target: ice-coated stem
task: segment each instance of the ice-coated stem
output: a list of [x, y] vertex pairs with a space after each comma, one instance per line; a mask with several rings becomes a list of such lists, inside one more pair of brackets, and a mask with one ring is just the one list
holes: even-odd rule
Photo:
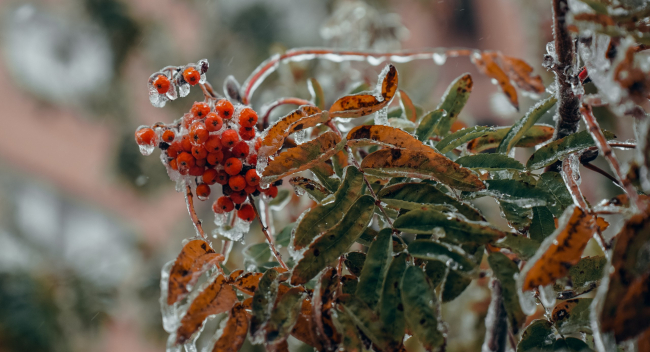
[[193, 201], [193, 196], [192, 192], [191, 187], [188, 183], [184, 181], [186, 189], [186, 193], [185, 196], [188, 212], [192, 221], [196, 231], [203, 239], [207, 239], [207, 238], [202, 227], [202, 222], [198, 217], [194, 208]]
[[452, 49], [441, 48], [433, 49], [410, 50], [381, 53], [369, 51], [357, 51], [341, 50], [322, 48], [298, 48], [292, 49], [281, 55], [275, 55], [265, 61], [258, 66], [244, 83], [241, 89], [243, 104], [250, 104], [250, 99], [255, 90], [269, 74], [275, 71], [279, 64], [283, 62], [298, 61], [313, 59], [324, 59], [336, 62], [349, 61], [368, 61], [375, 66], [388, 60], [395, 62], [406, 62], [419, 59], [432, 59], [438, 62], [444, 61], [443, 58], [450, 57], [468, 56], [477, 50], [464, 48]]
[[221, 253], [223, 256], [224, 257], [223, 262], [224, 264], [227, 263], [228, 259], [233, 247], [233, 242], [230, 240], [222, 240], [222, 248]]
[[262, 130], [266, 129], [269, 125], [270, 113], [276, 108], [280, 106], [289, 104], [296, 105], [314, 105], [313, 103], [307, 100], [299, 98], [293, 97], [284, 97], [286, 98], [281, 98], [267, 105], [263, 106], [261, 110], [263, 117], [261, 121], [262, 125]]
[[599, 150], [608, 162], [618, 181], [625, 191], [630, 199], [630, 203], [635, 205], [641, 211], [645, 210], [645, 205], [640, 200], [637, 192], [630, 180], [623, 175], [616, 157], [613, 153], [611, 146], [607, 142], [593, 114], [590, 106], [583, 105], [580, 109], [581, 113], [589, 132], [596, 143]]
[[491, 284], [492, 288], [492, 295], [486, 319], [486, 332], [481, 351], [484, 352], [505, 352], [507, 348], [508, 325], [506, 312], [503, 300], [501, 284], [497, 279], [493, 279]]
[[263, 222], [259, 212], [255, 204], [253, 197], [249, 194], [249, 201], [253, 208], [256, 216], [260, 223], [263, 232], [266, 238], [267, 243], [272, 253], [278, 262], [285, 270], [289, 270], [288, 266], [284, 262], [280, 253], [275, 246], [273, 239], [267, 231], [268, 229]]

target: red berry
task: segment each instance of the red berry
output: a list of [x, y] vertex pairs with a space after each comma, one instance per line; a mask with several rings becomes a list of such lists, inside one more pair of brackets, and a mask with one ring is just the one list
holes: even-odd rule
[[226, 173], [232, 176], [233, 175], [238, 175], [241, 171], [243, 167], [242, 163], [239, 159], [231, 157], [225, 161], [224, 166]]
[[252, 154], [247, 158], [247, 162], [249, 165], [256, 166], [257, 164], [258, 157], [257, 154]]
[[195, 158], [190, 154], [186, 152], [183, 152], [178, 155], [177, 160], [179, 171], [188, 171], [191, 167], [195, 166]]
[[222, 149], [221, 141], [221, 138], [217, 135], [210, 135], [206, 141], [205, 143], [205, 147], [208, 152], [216, 152]]
[[245, 108], [240, 112], [239, 119], [240, 126], [245, 127], [254, 127], [257, 122], [258, 118], [257, 114], [253, 109], [249, 108]]
[[177, 157], [178, 153], [183, 151], [183, 149], [181, 145], [181, 141], [176, 141], [172, 143], [171, 143], [166, 152], [168, 156], [173, 158]]
[[212, 113], [207, 114], [205, 122], [207, 130], [210, 132], [218, 131], [222, 128], [223, 124], [223, 120], [215, 113], [211, 112]]
[[192, 115], [193, 116], [200, 119], [206, 117], [210, 112], [210, 108], [208, 104], [203, 102], [195, 102], [192, 107], [190, 111]]
[[190, 130], [190, 141], [195, 145], [200, 145], [206, 142], [209, 137], [209, 133], [206, 129], [205, 125], [201, 121], [196, 121], [191, 124]]
[[205, 168], [204, 166], [200, 166], [196, 165], [192, 167], [189, 170], [188, 174], [192, 176], [202, 176], [205, 170]]
[[222, 185], [224, 185], [228, 184], [229, 176], [224, 170], [220, 170], [217, 172], [216, 181], [216, 182]]
[[206, 200], [209, 196], [211, 192], [210, 186], [206, 185], [208, 184], [202, 183], [196, 186], [196, 193], [199, 200]]
[[218, 213], [217, 209], [221, 210], [221, 212], [229, 212], [233, 210], [234, 208], [234, 204], [232, 200], [228, 197], [224, 196], [219, 197], [213, 206], [213, 210], [217, 213]]
[[229, 178], [228, 184], [232, 190], [236, 191], [243, 191], [246, 187], [247, 186], [246, 181], [243, 176], [239, 175], [236, 175]]
[[245, 204], [243, 204], [237, 212], [237, 216], [241, 219], [250, 222], [254, 220], [256, 216], [253, 206], [249, 203]]
[[189, 135], [184, 135], [181, 140], [181, 142], [182, 150], [186, 152], [190, 153], [192, 148], [192, 144]]
[[152, 128], [146, 127], [145, 127], [138, 129], [135, 133], [135, 139], [138, 145], [151, 145], [155, 143], [156, 134], [155, 133]]
[[237, 142], [231, 151], [234, 157], [239, 158], [245, 158], [249, 153], [249, 147], [247, 143], [243, 141]]
[[207, 155], [207, 162], [210, 164], [215, 166], [221, 163], [223, 160], [224, 159], [223, 152], [219, 151], [215, 152], [212, 152]]
[[255, 128], [253, 127], [241, 127], [239, 131], [239, 133], [242, 139], [247, 141], [252, 139], [255, 138], [255, 133], [256, 135]]
[[195, 164], [197, 166], [201, 167], [205, 167], [207, 163], [206, 159], [196, 159]]
[[232, 129], [227, 129], [229, 130], [224, 131], [221, 137], [221, 144], [224, 146], [229, 148], [234, 146], [240, 139], [236, 131]]
[[174, 141], [175, 137], [175, 132], [171, 130], [167, 130], [163, 133], [162, 138], [162, 140], [165, 142], [170, 143]]
[[177, 160], [175, 159], [171, 159], [173, 160], [169, 161], [169, 166], [174, 170], [178, 170]]
[[258, 137], [255, 142], [255, 151], [259, 151], [260, 147], [261, 147], [262, 141], [261, 137]]
[[188, 82], [191, 86], [198, 84], [201, 77], [200, 78], [200, 73], [193, 67], [189, 67], [185, 69], [183, 73], [183, 77], [187, 83]]
[[255, 169], [251, 169], [246, 172], [246, 173], [245, 177], [246, 181], [249, 186], [256, 186], [258, 185], [260, 181], [260, 177]]
[[219, 116], [223, 119], [231, 119], [233, 115], [234, 111], [234, 107], [232, 103], [229, 101], [225, 99], [220, 99], [215, 105], [215, 110]]
[[271, 184], [268, 189], [263, 192], [269, 196], [269, 197], [274, 198], [278, 195], [278, 189], [276, 186], [272, 185]]
[[247, 194], [251, 194], [255, 192], [258, 189], [254, 186], [247, 186], [244, 190]]
[[240, 191], [242, 192], [237, 192], [233, 191], [230, 195], [230, 197], [235, 204], [240, 204], [244, 203], [247, 199], [247, 195], [246, 192]]
[[164, 94], [168, 92], [170, 87], [171, 86], [170, 81], [165, 75], [158, 75], [156, 79], [155, 79], [153, 83], [155, 87], [159, 94]]
[[202, 146], [196, 146], [196, 145], [192, 147], [192, 155], [197, 159], [204, 159], [207, 157], [208, 153], [206, 149]]
[[203, 182], [209, 185], [212, 185], [216, 183], [217, 176], [218, 172], [214, 169], [207, 169], [202, 176]]

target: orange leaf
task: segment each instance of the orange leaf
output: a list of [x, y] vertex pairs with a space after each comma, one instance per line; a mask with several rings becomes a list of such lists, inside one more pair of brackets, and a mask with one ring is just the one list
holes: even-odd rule
[[181, 320], [177, 333], [176, 344], [182, 344], [188, 341], [194, 333], [198, 331], [207, 317], [216, 314], [222, 313], [230, 310], [237, 301], [237, 297], [235, 292], [232, 287], [228, 284], [227, 279], [222, 275], [220, 275], [202, 291], [197, 296], [192, 302], [188, 310]]
[[610, 26], [614, 26], [615, 24], [614, 20], [609, 16], [604, 14], [588, 13], [579, 13], [574, 15], [574, 21], [584, 21], [593, 22], [601, 25], [605, 27]]
[[402, 149], [383, 149], [372, 153], [364, 158], [361, 164], [361, 168], [367, 173], [380, 177], [411, 177], [431, 179], [441, 182], [457, 189], [471, 191], [477, 191], [485, 188], [485, 186], [478, 176], [470, 170], [462, 167], [444, 156], [438, 153], [432, 148], [427, 147], [416, 150]]
[[315, 139], [284, 151], [268, 163], [262, 174], [263, 182], [272, 182], [283, 177], [308, 169], [321, 162], [328, 159], [333, 155], [340, 150], [336, 145], [342, 140], [336, 133], [329, 131]]
[[240, 303], [236, 303], [231, 310], [225, 327], [220, 338], [216, 342], [212, 351], [215, 352], [238, 351], [245, 341], [248, 328], [248, 318], [244, 307]]
[[[263, 137], [259, 153], [264, 156], [268, 156], [272, 155], [281, 148], [286, 138], [291, 132], [289, 132], [292, 128], [293, 131], [300, 130], [295, 126], [300, 124], [298, 121], [307, 117], [314, 116], [321, 117], [321, 110], [316, 107], [307, 105], [303, 105], [277, 121], [266, 130]], [[313, 123], [314, 118], [310, 119]], [[303, 126], [300, 128], [307, 128]]]
[[260, 280], [264, 273], [252, 272], [248, 272], [236, 278], [232, 284], [237, 289], [244, 293], [252, 296], [257, 288]]
[[538, 250], [537, 254], [529, 261], [523, 271], [526, 273], [524, 277], [523, 288], [524, 291], [535, 289], [535, 288], [553, 283], [557, 279], [565, 276], [573, 265], [577, 264], [581, 257], [582, 253], [588, 242], [598, 228], [593, 216], [584, 212], [578, 207], [574, 207], [573, 211], [569, 217], [567, 209], [562, 217], [558, 229], [543, 244], [550, 244], [545, 251]]
[[348, 145], [357, 147], [375, 144], [376, 145], [406, 149], [415, 149], [430, 148], [424, 145], [412, 135], [400, 129], [391, 126], [375, 125], [364, 125], [353, 128], [346, 137]]
[[[357, 94], [345, 96], [339, 99], [333, 104], [329, 110], [332, 117], [339, 117], [348, 118], [366, 116], [375, 112], [388, 105], [394, 96], [397, 90], [398, 80], [398, 76], [396, 68], [392, 65], [388, 65], [380, 75], [378, 79], [382, 80], [381, 91], [375, 92], [365, 92]], [[380, 101], [374, 94], [381, 94], [382, 98]]]
[[340, 279], [337, 274], [336, 269], [330, 267], [323, 271], [314, 290], [312, 305], [312, 319], [321, 336], [325, 337], [325, 343], [328, 345], [340, 342], [340, 336], [335, 327], [331, 318], [330, 311], [332, 307], [334, 298], [334, 294], [339, 285]]
[[415, 106], [410, 98], [407, 93], [400, 89], [399, 91], [400, 105], [404, 115], [408, 120], [412, 122], [416, 122], [417, 118], [417, 111]]
[[511, 80], [514, 81], [517, 86], [522, 89], [529, 92], [540, 94], [545, 92], [545, 87], [540, 76], [538, 75], [532, 76], [533, 68], [524, 61], [520, 59], [501, 55], [500, 57], [504, 68]]
[[223, 256], [215, 253], [208, 243], [202, 240], [192, 240], [185, 245], [173, 265], [170, 271], [168, 289], [167, 304], [171, 305], [177, 302], [186, 296], [189, 292], [187, 286], [196, 282], [202, 273], [209, 268], [209, 266], [215, 264], [223, 259]]
[[512, 85], [508, 76], [498, 64], [494, 60], [497, 54], [493, 52], [484, 52], [480, 53], [476, 52], [471, 56], [471, 60], [479, 70], [489, 77], [495, 79], [500, 86], [503, 92], [508, 98], [513, 106], [519, 111], [518, 98], [517, 93], [514, 86]]
[[312, 320], [312, 305], [310, 299], [306, 299], [302, 301], [301, 312], [295, 325], [291, 333], [295, 338], [313, 347], [319, 351], [324, 350], [320, 342], [316, 336], [313, 325]]

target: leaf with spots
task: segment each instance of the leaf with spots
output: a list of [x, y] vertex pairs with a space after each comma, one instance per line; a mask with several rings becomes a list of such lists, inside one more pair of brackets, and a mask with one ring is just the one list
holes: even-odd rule
[[381, 230], [377, 236], [371, 244], [366, 256], [365, 262], [359, 276], [359, 281], [355, 296], [360, 299], [371, 308], [374, 309], [378, 302], [381, 294], [384, 279], [392, 258], [392, 231], [389, 227]]
[[552, 325], [548, 320], [540, 319], [532, 322], [523, 333], [517, 347], [517, 352], [539, 352], [554, 351], [553, 346], [555, 339], [555, 334], [553, 330]]
[[258, 157], [264, 157], [273, 155], [282, 147], [286, 138], [290, 133], [288, 132], [294, 124], [295, 124], [301, 119], [310, 116], [321, 115], [321, 111], [316, 107], [307, 105], [303, 105], [298, 108], [287, 115], [281, 118], [263, 132], [262, 139], [259, 151]]
[[457, 246], [452, 245], [425, 239], [418, 239], [411, 242], [408, 247], [409, 254], [416, 258], [427, 260], [436, 260], [448, 264], [450, 267], [461, 271], [468, 272], [472, 271], [476, 266], [467, 256], [463, 249]]
[[397, 341], [402, 341], [405, 333], [405, 325], [404, 308], [402, 302], [400, 286], [401, 281], [407, 266], [407, 253], [400, 253], [393, 258], [387, 271], [383, 285], [378, 307], [379, 316], [384, 326], [392, 326], [391, 330], [392, 340]]
[[[479, 153], [489, 151], [497, 148], [510, 129], [510, 127], [499, 127], [493, 132], [489, 132], [485, 135], [469, 142], [467, 146], [468, 151], [472, 153]], [[521, 139], [515, 144], [515, 147], [525, 148], [528, 147], [532, 147], [545, 142], [552, 138], [554, 133], [554, 127], [542, 124], [538, 124], [533, 126], [525, 132]]]
[[598, 228], [594, 216], [585, 213], [579, 207], [567, 208], [560, 220], [557, 230], [544, 240], [534, 257], [526, 263], [522, 273], [524, 291], [530, 290], [553, 283], [557, 279], [565, 276], [571, 267], [579, 262], [581, 255], [589, 240]]
[[383, 325], [377, 314], [362, 301], [353, 295], [341, 295], [339, 301], [341, 310], [357, 327], [369, 339], [382, 351], [394, 351], [401, 345], [401, 341], [396, 341], [391, 339], [390, 326]]
[[475, 139], [486, 135], [491, 132], [495, 132], [495, 128], [484, 126], [475, 126], [471, 128], [466, 128], [453, 133], [448, 135], [436, 144], [436, 148], [440, 153], [444, 154], [451, 151], [460, 146], [470, 141]]
[[312, 306], [310, 298], [306, 297], [301, 304], [301, 309], [297, 321], [292, 330], [291, 335], [297, 339], [319, 351], [323, 349], [321, 342], [316, 335], [315, 331], [315, 327], [312, 321]]
[[[534, 170], [542, 168], [554, 163], [555, 162], [563, 159], [570, 154], [584, 150], [591, 147], [595, 147], [596, 145], [589, 131], [585, 130], [585, 131], [578, 132], [552, 142], [545, 145], [536, 151], [528, 160], [526, 166], [529, 169]], [[612, 133], [603, 129], [602, 133], [608, 141], [609, 140], [617, 137]]]
[[316, 177], [321, 184], [331, 192], [336, 191], [340, 185], [340, 180], [338, 176], [334, 176], [334, 172], [333, 168], [326, 163], [322, 162], [309, 169]]
[[358, 352], [362, 352], [366, 349], [363, 348], [363, 342], [359, 336], [357, 328], [352, 319], [348, 317], [345, 313], [339, 310], [335, 310], [332, 316], [333, 323], [341, 337], [341, 347], [343, 351]]
[[248, 272], [236, 278], [232, 284], [232, 285], [239, 290], [244, 293], [252, 296], [256, 290], [260, 282], [260, 280], [264, 274], [256, 272]]
[[489, 170], [489, 171], [496, 170], [510, 169], [513, 170], [523, 170], [524, 166], [517, 160], [502, 154], [477, 154], [475, 155], [469, 155], [458, 158], [455, 162], [464, 167], [472, 169]]
[[515, 84], [521, 89], [531, 93], [540, 94], [544, 93], [546, 89], [539, 75], [532, 75], [533, 69], [528, 63], [520, 59], [503, 55], [499, 55], [504, 70]]
[[193, 240], [185, 244], [170, 270], [168, 283], [167, 304], [171, 305], [186, 297], [189, 292], [188, 287], [195, 284], [201, 275], [212, 266], [223, 260], [223, 256], [215, 252], [206, 241], [200, 240]]
[[414, 336], [421, 342], [425, 349], [432, 350], [443, 345], [444, 341], [444, 335], [438, 329], [437, 299], [433, 288], [430, 284], [424, 272], [420, 267], [414, 266], [409, 266], [405, 271], [400, 286], [401, 295], [404, 308], [404, 314], [407, 323]]
[[291, 285], [297, 285], [306, 283], [314, 277], [329, 264], [345, 253], [363, 232], [369, 224], [374, 212], [375, 205], [372, 197], [365, 195], [360, 197], [356, 201], [349, 209], [341, 220], [333, 227], [321, 233], [310, 245], [302, 257], [293, 269], [291, 280]]
[[317, 279], [317, 282], [313, 292], [312, 309], [312, 320], [317, 330], [317, 334], [323, 339], [327, 349], [332, 350], [336, 344], [341, 338], [333, 324], [331, 313], [336, 293], [340, 283], [340, 276], [337, 275], [336, 269], [329, 267], [322, 271]]
[[268, 320], [264, 327], [266, 344], [277, 344], [286, 340], [296, 323], [301, 310], [301, 306], [305, 293], [305, 289], [301, 287], [294, 287], [289, 289], [286, 293], [279, 298], [272, 309]]
[[489, 254], [488, 258], [488, 262], [495, 276], [501, 284], [501, 293], [504, 305], [513, 334], [517, 334], [519, 330], [525, 322], [526, 316], [521, 308], [517, 292], [515, 276], [519, 274], [519, 268], [514, 262], [501, 252], [494, 252]]
[[319, 183], [310, 179], [299, 176], [290, 178], [289, 182], [293, 187], [301, 190], [308, 194], [310, 198], [317, 202], [321, 202], [325, 198], [332, 193], [325, 187]]
[[269, 319], [276, 298], [278, 293], [278, 280], [279, 272], [273, 269], [269, 269], [262, 276], [252, 298], [252, 316], [249, 329], [251, 337], [256, 341], [263, 341], [263, 327]]
[[[329, 111], [332, 117], [352, 118], [366, 116], [371, 114], [387, 106], [391, 101], [396, 93], [398, 84], [398, 76], [396, 68], [392, 65], [387, 65], [384, 70], [380, 73], [379, 78], [381, 84], [377, 87], [375, 92], [363, 92], [352, 95], [345, 96], [339, 99], [330, 107]], [[381, 95], [381, 98], [376, 97]]]
[[607, 264], [607, 259], [603, 256], [591, 256], [582, 258], [578, 263], [569, 270], [569, 277], [571, 278], [571, 282], [575, 290], [581, 291], [589, 287], [591, 283], [597, 282], [603, 278], [605, 268]]
[[239, 303], [235, 303], [229, 314], [228, 319], [221, 335], [213, 347], [212, 352], [219, 352], [238, 351], [242, 346], [245, 341], [248, 328], [248, 317], [244, 307]]
[[580, 299], [575, 299], [563, 301], [556, 305], [553, 310], [551, 316], [553, 322], [560, 333], [566, 335], [582, 332], [592, 334], [590, 315], [591, 311], [590, 307], [593, 299], [589, 298], [578, 298]]
[[376, 151], [365, 157], [361, 164], [361, 169], [370, 174], [379, 177], [410, 177], [436, 180], [449, 186], [460, 190], [475, 191], [486, 188], [484, 184], [475, 173], [455, 163], [448, 158], [428, 147], [413, 150], [395, 149], [384, 149]]
[[520, 258], [525, 260], [529, 259], [534, 256], [536, 252], [540, 245], [540, 243], [533, 240], [522, 235], [518, 235], [513, 233], [507, 233], [505, 237], [494, 243], [493, 246], [499, 248], [506, 248], [517, 255]]
[[498, 55], [494, 52], [489, 52], [476, 52], [471, 56], [471, 60], [482, 73], [495, 80], [500, 86], [502, 91], [506, 96], [512, 105], [519, 111], [519, 107], [518, 96], [515, 88], [510, 81], [508, 76], [496, 61]]
[[353, 128], [347, 135], [347, 145], [354, 147], [358, 147], [372, 145], [377, 145], [387, 147], [393, 147], [403, 149], [419, 149], [425, 147], [424, 145], [410, 134], [400, 129], [389, 126], [379, 125], [362, 125]]
[[540, 101], [532, 107], [530, 109], [525, 115], [512, 126], [497, 148], [497, 153], [508, 154], [510, 151], [524, 135], [548, 110], [554, 106], [557, 101], [557, 99], [554, 94], [545, 99]]
[[415, 131], [415, 134], [420, 141], [425, 141], [429, 139], [433, 135], [437, 125], [440, 119], [448, 113], [442, 109], [431, 111], [423, 116]]
[[344, 262], [350, 273], [358, 277], [360, 275], [366, 259], [366, 254], [361, 252], [351, 252], [346, 254]]
[[441, 117], [438, 121], [434, 129], [433, 134], [440, 136], [446, 136], [449, 132], [452, 125], [457, 119], [462, 109], [469, 98], [471, 92], [473, 87], [473, 81], [471, 76], [469, 73], [465, 73], [454, 80], [448, 87], [446, 91], [443, 95], [440, 103], [437, 108], [437, 110], [443, 110], [447, 112], [447, 114]]

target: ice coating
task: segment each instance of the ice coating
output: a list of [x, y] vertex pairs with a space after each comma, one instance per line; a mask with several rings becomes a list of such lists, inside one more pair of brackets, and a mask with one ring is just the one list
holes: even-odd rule
[[385, 107], [379, 110], [375, 113], [374, 120], [375, 125], [383, 125], [388, 126], [389, 124], [388, 117], [388, 109], [389, 108]]
[[539, 286], [539, 297], [542, 304], [546, 310], [546, 315], [550, 316], [551, 313], [555, 305], [556, 299], [556, 294], [552, 284], [544, 286]]
[[522, 282], [521, 278], [521, 274], [516, 273], [514, 277], [517, 283], [517, 288], [516, 293], [517, 291], [518, 298], [522, 311], [527, 315], [531, 315], [535, 313], [537, 309], [537, 303], [535, 297], [534, 291], [523, 291], [520, 282]]
[[235, 217], [234, 223], [233, 223], [232, 227], [228, 226], [223, 226], [219, 229], [216, 230], [216, 233], [232, 241], [242, 241], [245, 234], [249, 232], [251, 222], [246, 221], [239, 218], [240, 217]]
[[161, 271], [160, 288], [161, 295], [159, 300], [161, 307], [163, 326], [164, 330], [169, 333], [172, 333], [176, 331], [180, 324], [180, 319], [178, 315], [177, 304], [169, 305], [167, 304], [170, 272], [172, 267], [175, 262], [175, 259], [168, 262], [163, 266]]

